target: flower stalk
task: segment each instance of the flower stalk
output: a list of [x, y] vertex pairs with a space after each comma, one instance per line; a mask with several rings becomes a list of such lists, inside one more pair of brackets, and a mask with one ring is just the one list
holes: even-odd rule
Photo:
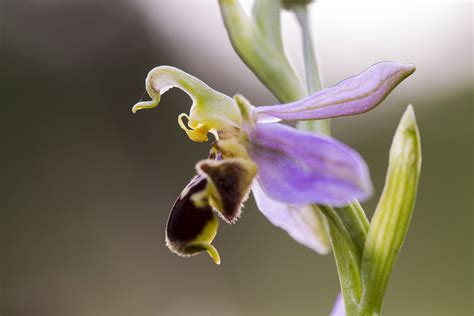
[[219, 0], [220, 7], [222, 16], [232, 44], [235, 50], [240, 57], [255, 74], [280, 101], [287, 102], [298, 100], [305, 95], [297, 76], [286, 57], [284, 53], [281, 41], [279, 9], [280, 1], [275, 1], [257, 0], [253, 12], [253, 16], [248, 16], [243, 9], [239, 0]]
[[[362, 282], [360, 276], [361, 263], [366, 235], [370, 224], [360, 203], [356, 201], [348, 206], [340, 208], [333, 208], [326, 206], [314, 206], [322, 211], [329, 220], [328, 227], [332, 249], [334, 253], [344, 300], [346, 304], [346, 310], [350, 312], [357, 310], [357, 306], [362, 294]], [[315, 52], [311, 29], [309, 25], [309, 16], [307, 5], [294, 5], [292, 8], [299, 24], [302, 35], [306, 82], [308, 93], [316, 92], [322, 88], [321, 79]], [[296, 124], [298, 129], [310, 131], [327, 135], [331, 134], [330, 125], [330, 119], [324, 120], [300, 121]]]
[[[302, 35], [306, 82], [308, 94], [321, 90], [322, 86], [320, 72], [317, 63], [316, 55], [313, 42], [311, 29], [309, 26], [309, 15], [306, 5], [297, 5], [292, 8], [300, 26]], [[297, 123], [297, 128], [327, 135], [330, 135], [330, 122], [329, 119], [323, 120], [301, 121]]]
[[[324, 214], [337, 266], [345, 308], [336, 308], [348, 315], [378, 315], [393, 266], [406, 234], [413, 209], [421, 160], [418, 132], [411, 105], [405, 113], [396, 132], [390, 155], [390, 160], [385, 188], [371, 224], [358, 200], [346, 206], [336, 207], [325, 205], [311, 205], [314, 214]], [[249, 25], [260, 37], [254, 36], [240, 37], [236, 36], [236, 30], [242, 27], [230, 13], [238, 8], [237, 0], [220, 0], [221, 9], [229, 37], [236, 51], [249, 67], [281, 102], [290, 102], [304, 91], [294, 73], [287, 68], [289, 64], [284, 54], [280, 32], [279, 9], [284, 8], [293, 11], [301, 28], [305, 66], [306, 87], [307, 95], [317, 92], [322, 88], [309, 21], [307, 6], [311, 1], [305, 0], [300, 1], [292, 0], [272, 1], [256, 0], [252, 16], [258, 27], [252, 26], [252, 18], [240, 16], [239, 22]], [[280, 106], [266, 106], [257, 108], [255, 112], [264, 114], [262, 120], [281, 119], [296, 119], [298, 129], [324, 135], [330, 135], [329, 118], [344, 115], [350, 115], [353, 101], [340, 94], [341, 98], [334, 109], [338, 115], [331, 115], [332, 109], [321, 104], [310, 108], [319, 97], [316, 93], [307, 100]], [[414, 72], [415, 68], [411, 65], [394, 68], [387, 67], [382, 63], [354, 78], [354, 84], [349, 79], [339, 84], [335, 91], [363, 89], [355, 99], [362, 103], [373, 104], [381, 102], [396, 84]], [[281, 72], [272, 62], [273, 56], [268, 54], [267, 62], [258, 61], [259, 55], [270, 42], [283, 62], [285, 70]], [[372, 81], [369, 74], [372, 71], [381, 74], [382, 80]], [[318, 111], [319, 120], [307, 119]], [[332, 93], [321, 94], [320, 100], [325, 100]], [[283, 76], [286, 84], [281, 85]], [[378, 71], [381, 66], [384, 70]]]

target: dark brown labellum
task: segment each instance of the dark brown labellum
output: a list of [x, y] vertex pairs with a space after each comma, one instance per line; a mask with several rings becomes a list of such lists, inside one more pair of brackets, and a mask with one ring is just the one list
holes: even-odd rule
[[255, 163], [241, 159], [226, 159], [221, 161], [206, 160], [199, 163], [197, 168], [212, 182], [213, 186], [217, 192], [213, 192], [213, 197], [217, 205], [213, 204], [221, 213], [226, 220], [232, 223], [236, 221], [240, 215], [242, 204], [248, 196], [251, 184], [256, 173], [256, 168]]
[[187, 256], [199, 253], [208, 250], [200, 244], [207, 242], [211, 242], [213, 240], [203, 240], [203, 237], [206, 233], [215, 234], [215, 232], [206, 232], [207, 229], [211, 229], [217, 220], [209, 203], [206, 197], [197, 203], [192, 199], [194, 195], [205, 191], [208, 183], [207, 179], [200, 175], [196, 175], [182, 192], [176, 201], [171, 211], [166, 229], [167, 243], [172, 251], [180, 255]]

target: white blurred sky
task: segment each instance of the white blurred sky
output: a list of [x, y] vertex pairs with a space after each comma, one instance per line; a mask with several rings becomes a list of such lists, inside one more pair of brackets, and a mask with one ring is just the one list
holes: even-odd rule
[[[472, 61], [473, 40], [472, 27], [473, 6], [471, 1], [449, 1], [371, 0], [358, 1], [346, 0], [321, 0], [311, 5], [312, 27], [317, 47], [318, 58], [325, 86], [334, 84], [348, 76], [356, 74], [376, 62], [386, 60], [415, 63], [417, 67], [417, 71], [407, 84], [400, 88], [402, 94], [420, 93], [429, 98], [437, 96], [438, 92], [460, 86], [472, 85], [473, 66]], [[175, 51], [188, 72], [206, 74], [207, 78], [200, 78], [212, 82], [214, 78], [212, 72], [225, 73], [235, 84], [235, 92], [241, 92], [251, 97], [255, 103], [268, 102], [268, 95], [262, 95], [260, 87], [250, 73], [238, 60], [230, 45], [222, 23], [217, 1], [211, 0], [194, 1], [134, 0], [142, 11], [152, 32], [157, 32], [167, 41], [166, 46]], [[282, 22], [285, 47], [291, 60], [298, 72], [302, 72], [303, 64], [301, 55], [299, 29], [291, 12], [284, 12]], [[253, 1], [249, 0], [244, 3], [249, 9]]]

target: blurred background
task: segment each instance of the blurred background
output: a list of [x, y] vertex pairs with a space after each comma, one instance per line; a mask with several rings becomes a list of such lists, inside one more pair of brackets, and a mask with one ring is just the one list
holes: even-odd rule
[[[207, 155], [209, 145], [192, 143], [177, 125], [177, 114], [188, 111], [191, 101], [179, 90], [168, 91], [157, 109], [131, 114], [131, 106], [143, 96], [145, 75], [152, 67], [165, 64], [179, 67], [227, 94], [243, 93], [253, 104], [270, 104], [276, 101], [237, 57], [227, 38], [216, 1], [131, 0], [127, 1], [2, 0], [0, 10], [1, 41], [0, 56], [1, 137], [0, 218], [0, 312], [1, 316], [46, 315], [139, 315], [328, 315], [339, 288], [333, 256], [319, 256], [290, 239], [285, 233], [269, 224], [250, 199], [239, 222], [231, 227], [223, 223], [215, 242], [223, 261], [218, 267], [205, 254], [185, 260], [171, 253], [164, 244], [164, 230], [171, 205], [194, 173], [194, 163]], [[401, 115], [409, 102], [414, 105], [422, 137], [423, 165], [418, 199], [410, 229], [387, 292], [384, 307], [384, 315], [472, 315], [472, 225], [473, 45], [471, 1], [349, 1], [321, 0], [312, 6], [312, 23], [324, 85], [329, 86], [384, 59], [417, 64], [417, 72], [398, 87], [379, 108], [367, 114], [333, 121], [334, 135], [360, 151], [369, 164], [376, 191], [374, 196], [365, 206], [370, 216], [382, 189], [391, 139]], [[298, 72], [303, 69], [298, 28], [292, 14], [283, 13], [283, 33], [288, 53]]]

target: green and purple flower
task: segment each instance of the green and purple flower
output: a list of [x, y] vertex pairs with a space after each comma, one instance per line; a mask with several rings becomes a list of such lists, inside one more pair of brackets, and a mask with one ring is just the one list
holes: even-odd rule
[[218, 228], [217, 213], [228, 223], [234, 223], [240, 216], [242, 204], [252, 191], [260, 211], [276, 226], [283, 228], [297, 241], [312, 249], [323, 253], [327, 250], [313, 232], [318, 229], [317, 224], [305, 220], [305, 215], [312, 211], [309, 205], [316, 204], [343, 206], [356, 200], [364, 201], [372, 195], [372, 186], [367, 165], [357, 152], [334, 138], [298, 130], [278, 122], [282, 120], [295, 121], [324, 119], [359, 114], [370, 110], [382, 102], [395, 87], [416, 70], [413, 65], [381, 61], [358, 75], [347, 79], [330, 88], [324, 89], [301, 100], [292, 103], [253, 107], [241, 94], [231, 98], [214, 90], [198, 79], [174, 67], [163, 66], [152, 69], [146, 78], [146, 89], [152, 100], [138, 103], [133, 107], [133, 112], [145, 108], [153, 108], [159, 104], [161, 95], [170, 88], [177, 87], [186, 92], [193, 100], [189, 115], [183, 113], [178, 118], [179, 125], [194, 142], [205, 142], [211, 133], [215, 139], [208, 159], [198, 162], [196, 166], [197, 174], [180, 194], [171, 211], [166, 230], [167, 244], [172, 251], [184, 257], [207, 251], [217, 264], [221, 261], [212, 243]]

